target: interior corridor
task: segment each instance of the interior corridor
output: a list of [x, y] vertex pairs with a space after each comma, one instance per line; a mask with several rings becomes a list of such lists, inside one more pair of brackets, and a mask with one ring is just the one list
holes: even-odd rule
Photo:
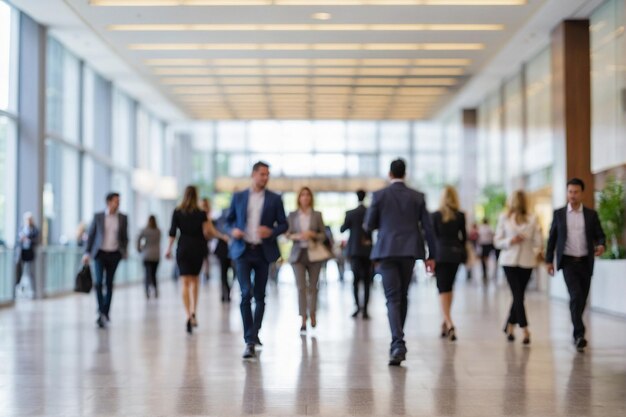
[[18, 302], [14, 308], [0, 310], [0, 416], [167, 416], [308, 415], [331, 416], [365, 415], [456, 416], [622, 416], [626, 411], [626, 320], [592, 311], [586, 316], [590, 346], [584, 354], [577, 353], [571, 343], [571, 326], [566, 303], [549, 300], [545, 294], [530, 291], [527, 303], [533, 343], [527, 348], [522, 345], [520, 332], [515, 343], [508, 343], [501, 329], [510, 300], [506, 283], [491, 283], [487, 289], [479, 282], [457, 278], [457, 290], [453, 310], [459, 338], [455, 344], [439, 337], [440, 316], [434, 282], [424, 280], [412, 286], [406, 330], [409, 353], [402, 367], [387, 366], [389, 333], [381, 285], [376, 282], [370, 306], [371, 320], [352, 319], [353, 305], [349, 273], [345, 283], [331, 280], [321, 286], [318, 328], [300, 336], [296, 294], [288, 268], [283, 268], [278, 285], [269, 285], [265, 322], [260, 334], [264, 346], [256, 362], [241, 361], [243, 345], [237, 294], [230, 305], [221, 304], [216, 276], [202, 289], [198, 314], [199, 328], [191, 337], [185, 333], [185, 320], [178, 287], [170, 282], [162, 283], [160, 299], [146, 302], [141, 285], [117, 289], [114, 295], [110, 327], [106, 330], [96, 329], [94, 295]]

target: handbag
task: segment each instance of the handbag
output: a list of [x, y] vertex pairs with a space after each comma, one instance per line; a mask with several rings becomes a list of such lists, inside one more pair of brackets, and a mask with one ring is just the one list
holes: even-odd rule
[[74, 290], [76, 292], [89, 294], [91, 290], [93, 285], [91, 271], [89, 265], [83, 265], [82, 269], [78, 273], [76, 277], [75, 285]]
[[310, 262], [318, 262], [327, 260], [333, 257], [332, 253], [328, 250], [326, 246], [315, 241], [310, 241], [308, 246], [307, 253]]

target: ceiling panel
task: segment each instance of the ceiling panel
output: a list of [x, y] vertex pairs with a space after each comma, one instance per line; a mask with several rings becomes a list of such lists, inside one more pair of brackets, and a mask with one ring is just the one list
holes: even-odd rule
[[420, 119], [432, 116], [443, 106], [471, 79], [542, 4], [542, 0], [202, 0], [66, 0], [81, 17], [125, 60], [193, 118], [226, 119], [285, 118]]

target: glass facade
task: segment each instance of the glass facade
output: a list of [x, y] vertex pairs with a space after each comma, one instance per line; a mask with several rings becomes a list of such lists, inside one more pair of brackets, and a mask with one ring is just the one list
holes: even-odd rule
[[592, 171], [596, 173], [626, 164], [626, 37], [624, 33], [626, 18], [625, 5], [624, 1], [611, 0], [604, 3], [591, 17], [592, 115], [592, 153], [591, 157]]
[[[461, 134], [460, 117], [448, 119], [445, 131], [438, 123], [413, 122], [327, 121], [266, 121], [198, 123], [191, 129], [186, 127], [177, 130], [177, 136], [190, 135], [193, 148], [192, 164], [193, 170], [192, 178], [205, 195], [212, 194], [214, 181], [219, 178], [248, 178], [253, 162], [264, 160], [271, 164], [272, 177], [305, 178], [386, 178], [391, 160], [400, 157], [406, 158], [408, 165], [408, 181], [428, 193], [436, 189], [436, 195], [428, 200], [437, 201], [440, 186], [445, 182], [456, 183], [459, 177], [460, 146]], [[446, 172], [446, 166], [454, 166], [453, 170]]]

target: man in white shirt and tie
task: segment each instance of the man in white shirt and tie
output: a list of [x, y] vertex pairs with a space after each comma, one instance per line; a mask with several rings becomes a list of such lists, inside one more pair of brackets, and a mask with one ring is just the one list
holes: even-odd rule
[[601, 256], [605, 249], [605, 237], [596, 211], [582, 205], [582, 197], [585, 185], [583, 181], [577, 178], [572, 178], [567, 184], [568, 205], [555, 211], [547, 246], [546, 260], [548, 272], [553, 276], [555, 269], [554, 260], [556, 252], [556, 267], [563, 270], [564, 279], [570, 295], [570, 312], [574, 329], [573, 334], [574, 342], [578, 351], [583, 352], [588, 343], [585, 337], [585, 328], [582, 318], [590, 288], [595, 256]]

